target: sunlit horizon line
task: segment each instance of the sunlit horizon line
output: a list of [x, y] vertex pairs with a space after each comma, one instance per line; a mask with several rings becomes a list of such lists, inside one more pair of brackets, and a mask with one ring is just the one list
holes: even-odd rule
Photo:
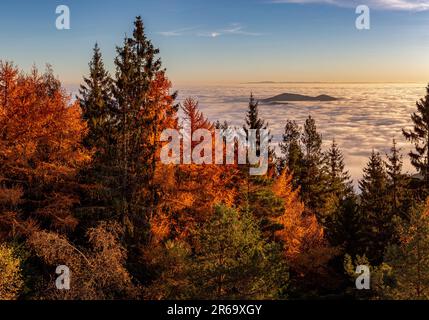
[[[426, 81], [240, 81], [222, 82], [224, 81], [209, 82], [195, 81], [197, 82], [187, 81], [182, 81], [172, 82], [173, 87], [186, 85], [193, 86], [200, 86], [204, 85], [209, 86], [217, 86], [240, 85], [265, 85], [286, 84], [429, 84], [429, 79]], [[71, 82], [63, 81], [64, 86], [79, 86], [84, 82]]]

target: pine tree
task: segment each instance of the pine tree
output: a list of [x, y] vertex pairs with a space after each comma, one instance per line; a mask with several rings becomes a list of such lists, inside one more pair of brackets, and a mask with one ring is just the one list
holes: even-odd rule
[[393, 144], [391, 149], [391, 153], [387, 156], [387, 160], [386, 164], [387, 174], [389, 178], [389, 185], [388, 192], [390, 199], [391, 203], [392, 215], [398, 215], [405, 218], [407, 210], [406, 205], [407, 190], [406, 192], [407, 177], [402, 172], [403, 163], [402, 156], [397, 146], [396, 140], [393, 140]]
[[281, 287], [286, 285], [287, 273], [278, 246], [266, 243], [262, 238], [256, 222], [248, 212], [239, 213], [235, 210], [222, 206], [218, 206], [210, 220], [205, 226], [201, 226], [198, 238], [200, 243], [196, 253], [196, 258], [193, 268], [193, 283], [197, 289], [196, 297], [200, 299], [259, 299], [276, 298]]
[[246, 116], [246, 125], [244, 126], [245, 130], [254, 129], [254, 130], [267, 129], [267, 125], [264, 120], [262, 120], [259, 116], [259, 103], [254, 97], [253, 93], [251, 93], [248, 110]]
[[113, 96], [113, 81], [108, 73], [105, 69], [100, 49], [97, 43], [93, 50], [93, 56], [89, 66], [89, 76], [84, 78], [84, 82], [80, 88], [80, 95], [79, 99], [83, 118], [86, 122], [88, 127], [88, 133], [83, 142], [85, 147], [95, 153], [94, 154], [91, 164], [81, 170], [79, 177], [82, 189], [81, 193], [80, 206], [76, 211], [82, 223], [82, 232], [85, 232], [85, 228], [92, 225], [98, 221], [115, 216], [115, 212], [113, 203], [113, 199], [119, 195], [117, 191], [115, 176], [117, 169], [114, 162], [116, 145], [116, 136], [114, 130], [115, 115], [113, 109], [115, 102]]
[[332, 245], [340, 246], [348, 252], [354, 254], [356, 249], [356, 239], [360, 230], [359, 225], [356, 200], [351, 179], [349, 172], [345, 170], [344, 157], [335, 140], [333, 140], [332, 145], [325, 155], [327, 178], [327, 189], [328, 195], [324, 211], [326, 218], [326, 229], [328, 237]]
[[322, 136], [318, 133], [315, 120], [310, 115], [305, 123], [301, 139], [304, 151], [303, 166], [301, 182], [301, 195], [306, 207], [315, 212], [320, 222], [324, 223], [323, 208], [324, 208], [327, 194], [325, 185], [327, 176], [324, 167], [324, 159], [322, 149]]
[[360, 209], [361, 221], [365, 228], [362, 241], [365, 252], [360, 253], [361, 255], [365, 254], [371, 262], [376, 264], [381, 261], [386, 247], [392, 239], [393, 231], [392, 217], [389, 210], [390, 204], [386, 197], [388, 184], [388, 179], [384, 163], [379, 153], [373, 151], [368, 163], [364, 170], [363, 179], [358, 183], [361, 191], [360, 200]]
[[327, 167], [328, 183], [329, 192], [335, 195], [335, 197], [339, 199], [343, 199], [350, 194], [353, 190], [351, 179], [349, 172], [345, 170], [344, 157], [335, 140], [334, 139], [330, 148], [326, 154]]
[[177, 95], [168, 93], [172, 84], [167, 80], [160, 60], [157, 56], [159, 52], [146, 37], [142, 19], [137, 16], [134, 26], [133, 37], [125, 39], [123, 47], [117, 48], [117, 56], [115, 60], [116, 72], [114, 95], [116, 102], [114, 113], [115, 117], [114, 129], [117, 136], [118, 147], [116, 151], [116, 165], [119, 169], [118, 175], [120, 195], [118, 210], [122, 221], [128, 228], [128, 233], [133, 236], [135, 241], [141, 241], [147, 236], [148, 224], [151, 217], [157, 214], [158, 187], [154, 182], [158, 162], [156, 155], [160, 147], [159, 138], [162, 131], [167, 126], [173, 129], [176, 125], [177, 106], [172, 103]]
[[92, 60], [89, 64], [89, 77], [84, 78], [84, 83], [80, 89], [80, 103], [82, 110], [84, 119], [88, 124], [89, 132], [84, 141], [86, 147], [90, 149], [95, 148], [99, 154], [106, 156], [108, 152], [107, 148], [113, 144], [109, 139], [112, 139], [111, 124], [108, 122], [112, 120], [110, 115], [113, 102], [112, 92], [113, 86], [112, 79], [105, 69], [101, 52], [97, 43], [93, 50], [93, 55]]
[[325, 154], [326, 187], [327, 196], [326, 196], [325, 207], [322, 209], [323, 215], [328, 222], [328, 224], [332, 224], [334, 219], [338, 218], [338, 213], [341, 209], [340, 208], [345, 202], [347, 198], [353, 197], [353, 187], [350, 175], [345, 169], [344, 157], [335, 140], [333, 140], [332, 144]]
[[[429, 84], [426, 89], [426, 96], [416, 103], [417, 111], [410, 116], [414, 126], [412, 130], [407, 130], [403, 129], [403, 133], [406, 139], [414, 144], [415, 150], [409, 153], [412, 164], [423, 177], [424, 185], [425, 189], [429, 188], [429, 115]], [[427, 192], [425, 191], [425, 196]]]
[[388, 289], [386, 293], [390, 295], [390, 298], [404, 300], [425, 299], [429, 299], [429, 203], [424, 206], [418, 206], [413, 209], [410, 216], [409, 221], [399, 220], [397, 224], [400, 237], [400, 244], [389, 246], [385, 259], [385, 263], [391, 267], [395, 281]]
[[283, 171], [287, 167], [289, 171], [293, 174], [294, 178], [294, 186], [297, 188], [300, 184], [301, 179], [301, 175], [303, 168], [303, 154], [300, 141], [301, 135], [301, 129], [295, 121], [288, 120], [284, 130], [282, 141], [280, 144], [280, 149], [282, 154], [282, 158], [280, 160], [280, 166], [279, 171]]
[[326, 228], [327, 238], [331, 245], [340, 247], [343, 251], [353, 256], [359, 254], [360, 247], [361, 243], [359, 241], [364, 235], [365, 228], [364, 224], [361, 220], [361, 215], [360, 217], [356, 196], [351, 194], [341, 201], [340, 204], [336, 211], [331, 215], [327, 222]]
[[[257, 142], [258, 144], [256, 148], [256, 154], [259, 155], [260, 153], [260, 144], [263, 140], [269, 144], [272, 142], [272, 137], [271, 133], [268, 128], [268, 124], [259, 116], [259, 103], [254, 97], [252, 92], [251, 94], [248, 109], [245, 121], [244, 130], [248, 136], [250, 130], [257, 130], [256, 134], [257, 136]], [[272, 149], [268, 146], [268, 155], [270, 160], [274, 160], [274, 153]], [[261, 130], [268, 130], [267, 136], [261, 136]]]

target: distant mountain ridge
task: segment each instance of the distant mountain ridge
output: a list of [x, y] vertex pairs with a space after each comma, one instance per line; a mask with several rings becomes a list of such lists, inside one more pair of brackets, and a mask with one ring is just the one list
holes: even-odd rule
[[340, 99], [327, 95], [323, 94], [316, 97], [309, 96], [298, 94], [287, 93], [283, 93], [270, 98], [265, 99], [261, 100], [261, 102], [266, 103], [280, 103], [287, 102], [308, 101], [316, 101], [323, 102], [336, 101]]

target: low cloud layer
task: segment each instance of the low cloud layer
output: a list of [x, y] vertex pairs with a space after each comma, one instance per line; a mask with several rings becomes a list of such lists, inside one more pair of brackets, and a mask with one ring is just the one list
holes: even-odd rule
[[212, 121], [226, 120], [233, 125], [241, 126], [247, 109], [249, 97], [251, 90], [259, 100], [286, 92], [290, 92], [314, 96], [326, 94], [342, 99], [338, 101], [321, 103], [309, 102], [296, 102], [285, 105], [260, 105], [260, 115], [268, 122], [274, 138], [274, 143], [280, 142], [284, 128], [287, 119], [296, 120], [301, 126], [310, 114], [316, 119], [318, 128], [323, 135], [324, 146], [328, 147], [331, 141], [335, 139], [344, 152], [347, 167], [356, 183], [362, 177], [362, 170], [367, 162], [372, 150], [378, 151], [383, 155], [391, 149], [392, 139], [396, 139], [404, 155], [405, 169], [410, 172], [415, 172], [410, 165], [407, 154], [413, 146], [406, 142], [402, 134], [402, 128], [409, 128], [411, 124], [410, 114], [415, 111], [415, 101], [421, 98], [425, 93], [424, 85], [414, 84], [250, 84], [233, 86], [179, 88], [179, 98], [183, 99], [188, 96], [194, 96], [200, 100], [200, 106], [205, 115]]

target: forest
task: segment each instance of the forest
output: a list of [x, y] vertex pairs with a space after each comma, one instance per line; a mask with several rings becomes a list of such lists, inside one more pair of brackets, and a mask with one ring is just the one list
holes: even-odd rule
[[[304, 124], [284, 118], [284, 133], [278, 150], [270, 149], [268, 173], [252, 177], [246, 164], [167, 164], [160, 162], [161, 134], [164, 129], [180, 129], [184, 124], [193, 132], [199, 129], [227, 129], [231, 125], [221, 120], [211, 123], [200, 110], [197, 99], [190, 97], [180, 103], [159, 57], [159, 51], [146, 35], [142, 19], [138, 16], [134, 23], [134, 32], [117, 48], [113, 74], [107, 72], [100, 48], [96, 45], [77, 98], [70, 96], [49, 65], [42, 73], [35, 67], [26, 73], [10, 61], [0, 61], [0, 300], [225, 300], [234, 299], [269, 300], [336, 299], [401, 300], [429, 298], [429, 125], [429, 85], [425, 97], [418, 101], [409, 121], [413, 129], [401, 132], [414, 148], [410, 155], [404, 155], [394, 140], [388, 155], [373, 151], [363, 169], [363, 176], [356, 189], [347, 170], [342, 152], [335, 140], [325, 149], [315, 118], [309, 116]], [[257, 98], [251, 94], [247, 113], [243, 115], [243, 130], [269, 130], [269, 125], [259, 116]], [[356, 266], [367, 265], [372, 273], [370, 290], [356, 290]], [[59, 290], [56, 286], [56, 268], [62, 265], [70, 268], [70, 290]], [[409, 156], [417, 174], [408, 174], [403, 171], [403, 158]]]

